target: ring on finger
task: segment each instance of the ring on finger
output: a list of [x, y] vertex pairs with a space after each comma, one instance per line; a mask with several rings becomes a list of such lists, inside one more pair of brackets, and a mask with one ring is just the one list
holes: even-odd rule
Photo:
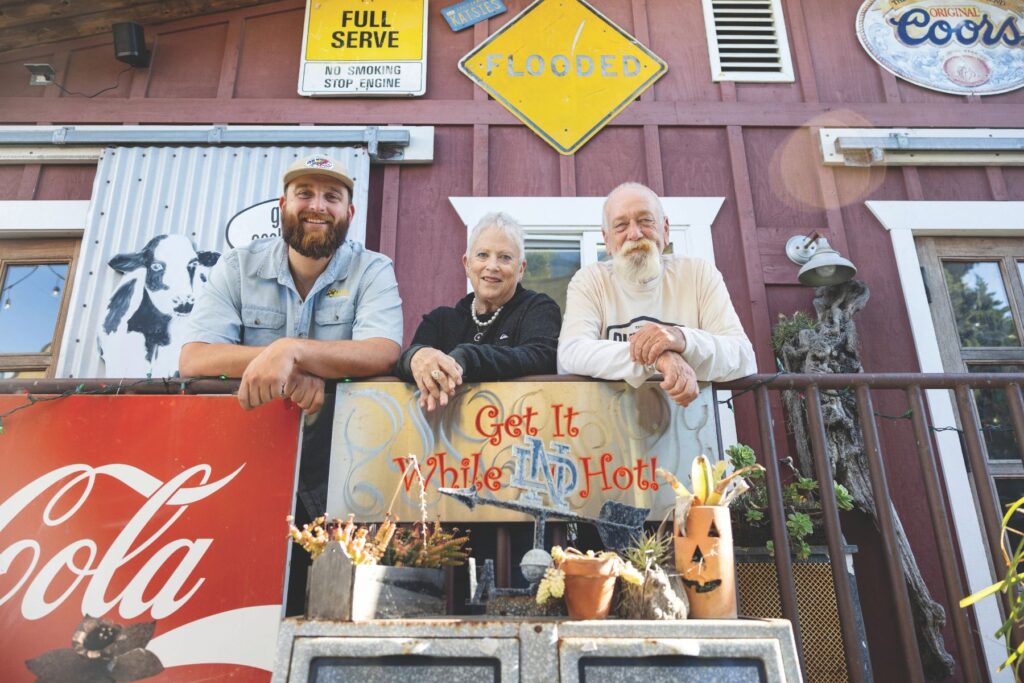
[[432, 371], [431, 370], [430, 376], [436, 381], [440, 381], [442, 374], [440, 370], [436, 369]]

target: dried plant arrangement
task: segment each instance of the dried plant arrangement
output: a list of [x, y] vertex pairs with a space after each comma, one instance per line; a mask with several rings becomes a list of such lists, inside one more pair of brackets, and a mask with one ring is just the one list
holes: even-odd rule
[[469, 540], [469, 531], [460, 534], [459, 528], [444, 530], [439, 520], [432, 523], [427, 520], [426, 498], [424, 481], [415, 455], [410, 454], [411, 468], [417, 475], [420, 490], [419, 494], [421, 519], [411, 526], [399, 527], [399, 519], [389, 511], [398, 495], [397, 489], [381, 524], [361, 526], [355, 523], [352, 513], [345, 522], [336, 518], [329, 520], [324, 514], [299, 529], [294, 524], [294, 518], [290, 515], [285, 519], [289, 526], [288, 536], [307, 551], [314, 561], [320, 556], [329, 542], [338, 540], [345, 555], [356, 565], [376, 565], [400, 567], [434, 568], [463, 565], [472, 548], [465, 547]]

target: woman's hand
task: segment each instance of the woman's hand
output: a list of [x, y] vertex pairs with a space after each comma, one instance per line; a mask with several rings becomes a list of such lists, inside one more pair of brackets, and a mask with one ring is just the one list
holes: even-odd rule
[[458, 385], [462, 383], [462, 367], [450, 356], [434, 348], [426, 347], [416, 352], [413, 356], [410, 363], [412, 373], [420, 393], [419, 405], [428, 411], [432, 411], [439, 406], [443, 407], [447, 405], [449, 396], [453, 396]]

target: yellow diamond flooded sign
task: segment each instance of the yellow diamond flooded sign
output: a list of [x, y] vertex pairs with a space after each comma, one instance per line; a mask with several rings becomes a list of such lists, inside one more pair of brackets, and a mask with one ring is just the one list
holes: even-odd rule
[[572, 154], [648, 87], [668, 70], [664, 61], [582, 0], [537, 0], [461, 60], [459, 69], [562, 154]]

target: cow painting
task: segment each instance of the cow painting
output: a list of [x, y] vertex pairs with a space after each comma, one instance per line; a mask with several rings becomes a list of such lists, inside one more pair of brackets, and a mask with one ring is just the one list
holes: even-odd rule
[[152, 239], [138, 252], [117, 254], [107, 264], [125, 276], [107, 304], [107, 310], [97, 339], [107, 377], [172, 377], [177, 375], [181, 340], [181, 327], [194, 305], [196, 291], [205, 284], [209, 270], [221, 255], [217, 252], [197, 251], [189, 239], [181, 235], [161, 235]]

